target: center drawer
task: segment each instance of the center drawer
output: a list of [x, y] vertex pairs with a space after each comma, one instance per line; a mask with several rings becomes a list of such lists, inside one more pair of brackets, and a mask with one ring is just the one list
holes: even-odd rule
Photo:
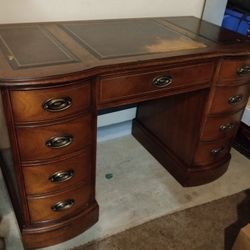
[[79, 150], [83, 148], [91, 142], [92, 135], [91, 137], [92, 115], [85, 115], [87, 116], [82, 116], [72, 119], [65, 120], [63, 123], [46, 125], [34, 126], [25, 126], [16, 128], [17, 132], [17, 138], [19, 146], [20, 152], [20, 156], [22, 161], [34, 161], [47, 160], [55, 157], [62, 156], [68, 153], [72, 153]]
[[164, 92], [170, 90], [191, 86], [202, 84], [208, 84], [212, 77], [214, 69], [214, 62], [208, 62], [195, 65], [170, 68], [152, 71], [145, 71], [132, 74], [124, 74], [109, 76], [104, 76], [100, 78], [97, 85], [98, 89], [98, 101], [100, 104], [124, 99], [133, 98], [141, 95], [157, 93], [159, 96], [159, 91]]

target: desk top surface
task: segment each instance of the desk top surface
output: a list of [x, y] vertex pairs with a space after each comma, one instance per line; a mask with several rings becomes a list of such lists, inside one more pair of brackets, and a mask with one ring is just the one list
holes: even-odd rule
[[84, 21], [49, 23], [10, 24], [6, 25], [0, 25], [0, 85], [17, 85], [22, 82], [44, 82], [48, 78], [57, 80], [69, 75], [76, 79], [90, 76], [100, 72], [106, 72], [111, 69], [148, 64], [166, 63], [175, 60], [187, 60], [191, 58], [209, 58], [224, 55], [250, 55], [250, 39], [193, 17], [171, 17], [169, 18], [151, 18], [96, 21]]

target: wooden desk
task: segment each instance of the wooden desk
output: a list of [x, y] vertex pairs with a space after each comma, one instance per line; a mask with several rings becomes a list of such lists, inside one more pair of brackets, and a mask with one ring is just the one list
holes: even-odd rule
[[[199, 185], [215, 180], [225, 172], [230, 160], [230, 147], [238, 127], [242, 112], [248, 100], [250, 88], [250, 41], [246, 38], [195, 18], [189, 17], [163, 18], [49, 23], [0, 25], [0, 84], [4, 114], [1, 120], [1, 148], [2, 168], [20, 227], [25, 247], [30, 248], [48, 246], [68, 239], [82, 232], [94, 224], [98, 219], [98, 205], [95, 199], [96, 133], [96, 118], [99, 110], [133, 104], [138, 104], [137, 116], [133, 123], [133, 135], [183, 186]], [[8, 132], [4, 129], [7, 123]]]

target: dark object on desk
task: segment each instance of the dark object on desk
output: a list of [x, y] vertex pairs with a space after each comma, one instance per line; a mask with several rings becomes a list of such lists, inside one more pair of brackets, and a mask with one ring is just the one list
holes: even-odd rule
[[0, 49], [0, 86], [3, 103], [0, 110], [0, 134], [5, 136], [0, 140], [1, 158], [4, 162], [2, 168], [21, 231], [25, 248], [37, 248], [52, 245], [76, 236], [90, 227], [98, 220], [99, 209], [95, 197], [96, 145], [97, 113], [101, 111], [138, 104], [138, 111], [133, 123], [132, 133], [153, 156], [184, 186], [191, 186], [204, 184], [219, 178], [227, 170], [230, 160], [230, 150], [233, 139], [237, 131], [242, 113], [248, 100], [250, 89], [250, 41], [245, 37], [192, 17], [172, 17], [119, 20], [66, 22], [54, 23], [0, 25], [1, 44]]

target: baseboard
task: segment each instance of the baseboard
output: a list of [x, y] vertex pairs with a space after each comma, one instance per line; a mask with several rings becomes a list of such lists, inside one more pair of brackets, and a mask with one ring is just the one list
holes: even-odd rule
[[130, 120], [125, 122], [124, 122], [107, 126], [101, 127], [97, 129], [97, 142], [101, 142], [117, 138], [128, 135], [130, 135], [132, 130], [132, 121]]

